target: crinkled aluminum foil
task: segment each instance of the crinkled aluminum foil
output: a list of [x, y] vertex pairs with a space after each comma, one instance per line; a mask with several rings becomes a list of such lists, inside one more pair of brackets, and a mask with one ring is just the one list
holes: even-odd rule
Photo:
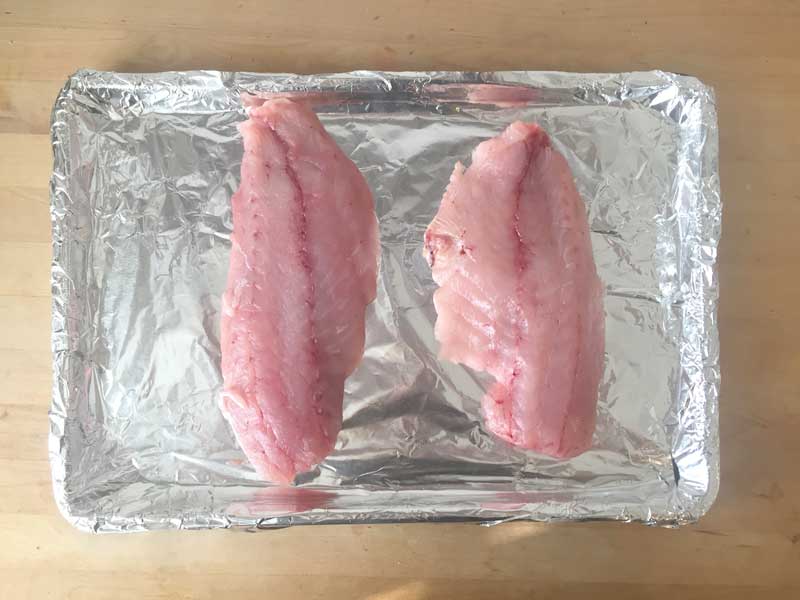
[[[713, 92], [694, 78], [659, 72], [621, 74], [503, 73], [354, 73], [306, 76], [208, 72], [133, 74], [81, 71], [70, 78], [57, 100], [51, 125], [55, 162], [52, 180], [54, 382], [50, 445], [56, 501], [69, 521], [82, 529], [106, 532], [164, 528], [273, 527], [307, 523], [460, 520], [482, 521], [612, 519], [670, 525], [692, 521], [707, 511], [718, 489], [718, 364], [716, 250], [720, 229], [717, 126]], [[242, 94], [295, 94], [312, 98], [327, 129], [364, 172], [374, 193], [381, 228], [382, 256], [378, 298], [368, 311], [367, 346], [362, 364], [347, 382], [343, 426], [335, 451], [316, 471], [299, 476], [297, 488], [272, 487], [256, 480], [216, 405], [220, 390], [219, 313], [229, 254], [230, 196], [237, 189], [242, 148], [236, 125], [245, 118]], [[510, 447], [486, 434], [478, 406], [487, 379], [461, 366], [437, 360], [433, 332], [432, 278], [421, 251], [423, 232], [435, 212], [455, 162], [468, 160], [473, 147], [517, 119], [540, 122], [569, 161], [587, 206], [597, 267], [606, 286], [607, 352], [594, 448], [576, 459], [560, 461]]]

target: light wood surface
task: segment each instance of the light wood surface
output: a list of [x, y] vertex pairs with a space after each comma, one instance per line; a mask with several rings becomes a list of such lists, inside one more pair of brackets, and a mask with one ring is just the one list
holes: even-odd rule
[[[496, 0], [491, 2], [406, 0], [402, 2], [330, 1], [127, 1], [0, 0], [0, 599], [337, 598], [401, 599], [412, 598], [559, 598], [634, 599], [800, 598], [800, 277], [800, 37], [800, 2], [765, 0], [722, 2], [616, 0], [611, 2]], [[254, 534], [227, 531], [95, 537], [72, 530], [57, 513], [51, 495], [46, 443], [50, 380], [50, 334], [48, 178], [52, 166], [47, 127], [51, 105], [65, 78], [79, 67], [150, 71], [197, 68], [313, 72], [355, 69], [540, 69], [614, 71], [657, 68], [696, 75], [716, 87], [720, 122], [722, 191], [725, 204], [720, 264], [723, 387], [721, 392], [722, 486], [716, 505], [699, 524], [674, 531], [619, 524], [552, 525], [521, 523], [492, 528], [464, 525], [335, 526], [298, 528]]]

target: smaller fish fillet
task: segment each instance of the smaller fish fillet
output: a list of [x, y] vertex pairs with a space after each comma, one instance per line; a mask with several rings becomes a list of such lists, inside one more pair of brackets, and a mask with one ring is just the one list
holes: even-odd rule
[[438, 317], [434, 332], [443, 358], [489, 373], [497, 380], [482, 402], [486, 425], [494, 434], [515, 445], [556, 457], [573, 457], [589, 448], [595, 427], [597, 394], [604, 361], [604, 335], [603, 288], [596, 272], [585, 209], [565, 158], [552, 146], [548, 136], [538, 125], [514, 122], [500, 135], [476, 146], [469, 169], [457, 164], [438, 211], [425, 234], [425, 252], [438, 288], [433, 297]]

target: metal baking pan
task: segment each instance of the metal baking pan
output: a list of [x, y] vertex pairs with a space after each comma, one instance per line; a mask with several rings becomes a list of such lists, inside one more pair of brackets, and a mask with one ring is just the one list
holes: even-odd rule
[[[721, 220], [716, 112], [712, 90], [694, 78], [666, 73], [575, 74], [551, 72], [425, 73], [359, 72], [325, 75], [182, 72], [139, 74], [81, 71], [70, 77], [55, 103], [52, 121], [54, 168], [51, 190], [54, 258], [52, 271], [54, 380], [50, 448], [55, 497], [62, 512], [78, 528], [102, 532], [172, 528], [277, 527], [295, 524], [456, 520], [484, 521], [613, 519], [671, 526], [695, 520], [707, 510], [718, 491], [718, 365], [716, 252]], [[228, 262], [231, 194], [237, 188], [242, 150], [236, 124], [245, 118], [247, 95], [294, 94], [312, 98], [325, 127], [363, 171], [375, 195], [382, 245], [378, 298], [368, 311], [365, 359], [346, 384], [343, 427], [334, 453], [291, 488], [273, 487], [256, 479], [220, 412], [219, 310]], [[435, 213], [455, 162], [467, 160], [474, 146], [519, 118], [542, 124], [570, 164], [588, 211], [596, 263], [606, 287], [606, 361], [593, 449], [577, 458], [560, 461], [508, 446], [485, 433], [478, 410], [485, 380], [465, 367], [438, 361], [433, 334], [432, 278], [421, 252], [423, 231]]]

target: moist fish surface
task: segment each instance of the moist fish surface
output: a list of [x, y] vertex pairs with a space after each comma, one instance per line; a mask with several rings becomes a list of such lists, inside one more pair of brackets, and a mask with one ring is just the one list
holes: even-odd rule
[[222, 373], [225, 387], [219, 404], [242, 449], [260, 477], [278, 483], [291, 483], [297, 474], [310, 470], [332, 451], [341, 426], [344, 381], [362, 359], [365, 337], [365, 309], [376, 296], [378, 257], [378, 229], [372, 195], [363, 176], [325, 130], [313, 111], [305, 104], [277, 98], [251, 109], [248, 120], [240, 125], [244, 148], [240, 186], [232, 199], [233, 225], [229, 271], [222, 309], [221, 328]]
[[457, 163], [438, 212], [427, 229], [423, 246], [438, 288], [433, 297], [437, 315], [435, 330], [441, 357], [493, 375], [495, 382], [481, 402], [487, 429], [511, 444], [559, 458], [576, 456], [590, 447], [595, 425], [598, 388], [604, 364], [604, 332], [603, 287], [596, 272], [585, 209], [565, 158], [553, 147], [547, 134], [535, 124], [514, 122], [500, 135], [476, 146], [469, 169]]

